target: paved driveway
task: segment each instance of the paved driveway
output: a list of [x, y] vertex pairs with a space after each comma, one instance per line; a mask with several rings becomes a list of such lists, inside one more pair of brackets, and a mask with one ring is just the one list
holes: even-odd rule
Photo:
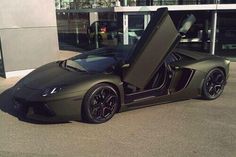
[[[98, 125], [94, 125], [77, 122], [58, 124], [37, 124], [21, 121], [14, 116], [15, 114], [9, 106], [10, 101], [8, 91], [3, 92], [0, 96], [0, 157], [77, 157], [116, 156], [129, 157], [134, 156], [147, 157], [151, 156], [156, 157], [192, 157], [196, 156], [201, 157], [236, 157], [236, 64], [232, 64], [231, 73], [228, 83], [222, 96], [216, 100], [212, 101], [205, 101], [195, 99], [150, 107], [122, 113], [117, 114], [113, 119], [106, 123]], [[5, 90], [14, 84], [19, 78], [11, 78], [13, 79], [0, 80], [0, 90]]]

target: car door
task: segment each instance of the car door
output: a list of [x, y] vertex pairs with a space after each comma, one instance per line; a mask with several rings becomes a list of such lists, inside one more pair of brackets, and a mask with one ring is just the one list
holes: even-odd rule
[[124, 70], [123, 77], [123, 81], [141, 89], [144, 89], [155, 73], [163, 62], [165, 58], [175, 47], [179, 42], [181, 37], [175, 26], [168, 13], [168, 8], [162, 8], [157, 10], [148, 25], [140, 39], [137, 43], [133, 50], [132, 55], [129, 59], [128, 62], [130, 66]]

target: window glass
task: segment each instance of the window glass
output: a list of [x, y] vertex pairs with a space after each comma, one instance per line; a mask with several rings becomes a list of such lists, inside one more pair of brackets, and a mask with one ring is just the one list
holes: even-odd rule
[[210, 45], [211, 41], [210, 42], [211, 36], [211, 12], [207, 11], [173, 11], [175, 12], [170, 12], [171, 17], [175, 24], [177, 29], [179, 29], [181, 26], [184, 19], [187, 18], [188, 15], [192, 14], [195, 16], [196, 20], [196, 21], [187, 33], [187, 34], [183, 36], [178, 47], [186, 49], [204, 52], [209, 53], [210, 49]]
[[233, 57], [236, 57], [236, 21], [235, 16], [236, 18], [236, 12], [222, 11], [223, 12], [218, 12], [218, 20], [217, 27], [216, 52], [217, 55]]
[[128, 31], [129, 45], [133, 45], [134, 44], [139, 40], [141, 36], [143, 31], [144, 31], [144, 15], [129, 15], [128, 18]]

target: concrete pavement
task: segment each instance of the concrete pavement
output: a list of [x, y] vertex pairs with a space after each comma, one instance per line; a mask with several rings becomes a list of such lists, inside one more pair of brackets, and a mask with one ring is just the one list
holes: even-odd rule
[[[213, 101], [207, 101], [195, 99], [154, 106], [117, 114], [107, 123], [96, 125], [78, 122], [74, 122], [58, 124], [37, 124], [21, 121], [4, 110], [10, 102], [9, 96], [6, 91], [0, 95], [0, 152], [0, 157], [96, 157], [115, 156], [129, 157], [133, 156], [148, 157], [196, 157], [236, 157], [236, 63], [231, 63], [230, 78], [222, 96]], [[11, 78], [6, 80], [0, 79], [0, 90], [2, 91], [13, 85], [19, 78]], [[8, 103], [3, 104], [1, 101], [4, 97]]]

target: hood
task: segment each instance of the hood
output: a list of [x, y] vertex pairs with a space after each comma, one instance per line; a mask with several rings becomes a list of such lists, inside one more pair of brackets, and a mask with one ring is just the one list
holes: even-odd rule
[[82, 80], [87, 79], [90, 75], [90, 78], [92, 74], [85, 72], [81, 72], [69, 71], [60, 67], [58, 63], [54, 62], [45, 65], [35, 70], [29, 74], [24, 78], [23, 79], [23, 84], [27, 87], [33, 89], [45, 89], [51, 87], [65, 86], [70, 85], [74, 83], [76, 83]]

